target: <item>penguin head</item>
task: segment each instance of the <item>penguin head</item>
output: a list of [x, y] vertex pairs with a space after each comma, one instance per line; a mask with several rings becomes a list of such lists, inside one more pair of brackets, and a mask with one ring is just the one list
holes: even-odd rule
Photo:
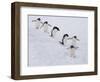
[[57, 27], [55, 26], [54, 25], [53, 30], [56, 29], [58, 31], [59, 31], [61, 30]]
[[77, 36], [73, 36], [73, 38], [77, 39]]
[[45, 21], [44, 24], [48, 24], [48, 21]]
[[36, 19], [39, 21], [42, 19], [38, 18]]
[[74, 48], [73, 44], [72, 46], [71, 44], [70, 48]]

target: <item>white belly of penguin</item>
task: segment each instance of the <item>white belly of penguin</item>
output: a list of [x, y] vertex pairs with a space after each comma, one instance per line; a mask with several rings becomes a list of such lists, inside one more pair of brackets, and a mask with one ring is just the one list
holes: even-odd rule
[[53, 33], [53, 37], [56, 37], [57, 30], [55, 30], [57, 29], [53, 30], [52, 35]]
[[75, 55], [75, 49], [73, 48], [74, 49], [70, 49], [70, 55], [73, 56]]
[[67, 42], [68, 38], [66, 36], [64, 40], [64, 45], [67, 46], [69, 44]]
[[48, 25], [44, 25], [43, 28], [44, 32], [48, 32]]
[[35, 26], [37, 27], [35, 28], [39, 28], [41, 24], [40, 21], [36, 21]]
[[77, 42], [76, 39], [73, 39], [72, 41], [72, 45], [77, 46], [76, 43]]

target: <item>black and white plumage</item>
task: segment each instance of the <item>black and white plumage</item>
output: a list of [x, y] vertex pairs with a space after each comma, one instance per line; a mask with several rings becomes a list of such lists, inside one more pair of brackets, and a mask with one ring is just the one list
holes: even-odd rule
[[57, 27], [55, 25], [51, 31], [51, 37], [55, 37], [56, 33], [61, 30]]
[[46, 21], [41, 25], [40, 29], [43, 29], [43, 31], [48, 33], [48, 27], [52, 27], [50, 26], [52, 25], [48, 24], [48, 21]]
[[39, 18], [35, 19], [37, 20], [33, 20], [31, 21], [36, 23], [35, 24], [36, 29], [39, 29], [42, 23], [41, 19]]
[[70, 50], [69, 51], [70, 56], [72, 57], [76, 57], [76, 49], [80, 48], [78, 47], [73, 46], [75, 45], [70, 45], [70, 47], [66, 49]]
[[68, 34], [64, 34], [62, 40], [62, 42], [59, 42], [63, 45], [66, 45], [67, 43], [67, 42], [69, 35]]
[[74, 37], [70, 38], [71, 40], [71, 44], [75, 46], [77, 46], [77, 41], [81, 41], [76, 37], [78, 36], [72, 36]]

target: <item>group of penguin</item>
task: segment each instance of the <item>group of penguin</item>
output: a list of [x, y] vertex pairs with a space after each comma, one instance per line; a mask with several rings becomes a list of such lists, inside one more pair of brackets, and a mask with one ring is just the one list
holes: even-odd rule
[[[59, 41], [59, 43], [65, 46], [66, 46], [66, 45], [69, 39], [70, 41], [71, 39], [71, 45], [66, 49], [70, 50], [70, 56], [72, 57], [76, 57], [75, 54], [76, 49], [80, 47], [77, 47], [76, 43], [78, 43], [76, 42], [80, 40], [76, 37], [78, 36], [74, 36], [70, 38], [68, 34], [64, 34], [62, 38], [62, 41]], [[32, 20], [32, 22], [35, 22], [36, 26], [35, 24], [36, 29], [43, 29], [44, 32], [48, 33], [48, 29], [49, 27], [53, 27], [51, 31], [51, 32], [50, 36], [53, 37], [55, 37], [56, 33], [60, 31], [60, 30], [57, 26], [53, 26], [48, 23], [48, 21], [43, 22], [42, 23], [41, 18], [37, 18], [36, 20]]]

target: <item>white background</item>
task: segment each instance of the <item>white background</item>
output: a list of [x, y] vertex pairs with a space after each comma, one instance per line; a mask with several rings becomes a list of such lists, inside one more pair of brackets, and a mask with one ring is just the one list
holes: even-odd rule
[[[11, 67], [10, 69], [11, 63], [11, 2], [14, 1], [16, 0], [14, 0], [1, 0], [0, 3], [0, 11], [1, 9], [0, 16], [0, 82], [15, 82], [14, 80], [10, 79], [10, 73]], [[100, 11], [100, 0], [37, 0], [39, 1], [35, 0], [17, 0], [15, 1], [28, 1], [32, 2], [47, 3], [63, 4], [76, 5], [83, 5], [94, 6], [98, 6]], [[96, 75], [92, 76], [87, 76], [71, 77], [58, 78], [48, 79], [43, 79], [33, 80], [29, 80], [30, 82], [49, 82], [53, 81], [62, 82], [60, 81], [65, 82], [67, 81], [70, 82], [68, 81], [73, 82], [81, 82], [79, 81], [83, 82], [85, 81], [89, 82], [87, 81], [99, 82], [100, 80], [100, 71], [99, 71], [99, 75], [95, 76]], [[99, 20], [98, 18], [99, 21], [97, 22], [100, 22], [100, 15], [98, 16]], [[27, 82], [28, 80], [22, 80], [24, 81], [22, 82]], [[100, 30], [98, 29], [99, 33], [98, 31], [99, 34], [98, 35], [100, 34]], [[99, 41], [97, 42], [100, 42], [100, 38], [98, 39]], [[100, 54], [98, 58], [98, 59], [100, 58]], [[99, 65], [99, 69], [100, 69], [100, 63]], [[100, 12], [98, 13], [99, 15], [100, 13]], [[100, 53], [100, 52], [98, 53], [99, 55]], [[98, 61], [99, 63], [100, 61], [100, 60]], [[98, 27], [99, 28], [100, 24]]]

